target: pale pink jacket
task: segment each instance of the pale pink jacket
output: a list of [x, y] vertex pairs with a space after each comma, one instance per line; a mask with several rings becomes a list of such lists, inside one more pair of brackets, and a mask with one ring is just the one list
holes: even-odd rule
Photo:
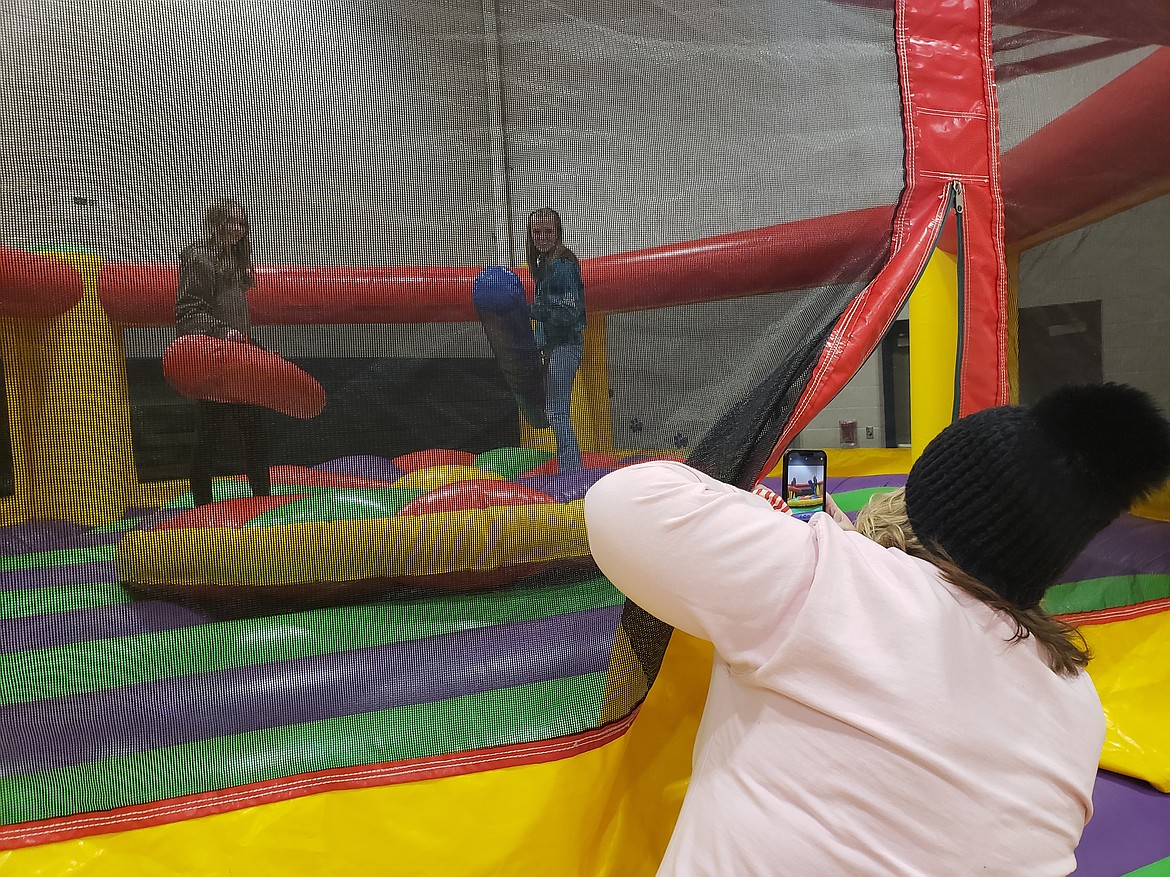
[[1009, 644], [1012, 628], [986, 605], [942, 581], [934, 566], [841, 528], [825, 513], [806, 524], [773, 509], [764, 498], [719, 483], [680, 463], [658, 461], [633, 466], [604, 477], [586, 494], [585, 515], [593, 557], [616, 586], [650, 613], [715, 645], [716, 654], [708, 698], [695, 746], [692, 780], [659, 874], [721, 877], [855, 875], [896, 877], [974, 875], [1061, 877], [1075, 869], [1074, 849], [1092, 810], [1091, 794], [1104, 735], [1103, 711], [1089, 676], [1061, 677], [1048, 668], [1034, 639]]

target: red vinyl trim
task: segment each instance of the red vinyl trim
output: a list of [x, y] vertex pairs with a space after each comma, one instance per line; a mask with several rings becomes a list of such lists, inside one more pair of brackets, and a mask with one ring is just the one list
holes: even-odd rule
[[915, 197], [906, 199], [898, 222], [912, 238], [902, 237], [903, 243], [872, 283], [856, 297], [833, 328], [807, 385], [798, 402], [790, 419], [758, 477], [762, 477], [775, 468], [788, 444], [816, 413], [844, 387], [876, 347], [896, 317], [905, 299], [906, 292], [922, 274], [934, 248], [934, 244], [947, 212], [949, 186], [943, 182], [930, 185], [931, 194], [916, 193]]
[[1071, 626], [1075, 627], [1129, 620], [1156, 614], [1165, 611], [1170, 611], [1170, 598], [1164, 598], [1133, 605], [1056, 616], [1059, 620]]

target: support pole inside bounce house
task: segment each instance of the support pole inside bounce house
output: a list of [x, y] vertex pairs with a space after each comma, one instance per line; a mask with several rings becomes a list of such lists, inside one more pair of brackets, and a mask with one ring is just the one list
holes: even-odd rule
[[910, 328], [910, 410], [912, 457], [917, 459], [930, 441], [952, 422], [957, 378], [956, 365], [959, 318], [958, 267], [954, 258], [940, 250], [935, 250], [909, 300]]

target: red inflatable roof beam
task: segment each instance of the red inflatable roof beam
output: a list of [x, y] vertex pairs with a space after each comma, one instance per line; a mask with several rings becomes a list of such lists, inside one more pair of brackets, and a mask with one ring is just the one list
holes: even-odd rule
[[[465, 322], [477, 319], [470, 300], [474, 279], [481, 269], [477, 267], [437, 268], [414, 267], [382, 268], [350, 268], [271, 267], [257, 269], [258, 285], [248, 294], [251, 317], [256, 324], [287, 325]], [[151, 264], [108, 263], [99, 271], [99, 297], [109, 318], [118, 324], [140, 326], [173, 325], [178, 279], [177, 267]]]
[[1170, 191], [1170, 134], [1170, 49], [1164, 48], [1153, 53], [1003, 155], [1002, 164], [1006, 240], [1010, 246], [1023, 246], [1069, 231]]
[[78, 271], [59, 259], [52, 256], [25, 252], [0, 245], [0, 316], [32, 318], [53, 318], [62, 315], [80, 301], [84, 292], [84, 284]]
[[465, 322], [477, 319], [471, 300], [474, 279], [481, 269], [475, 267], [315, 268], [288, 267], [265, 269], [250, 300], [255, 322], [266, 324], [304, 324], [337, 323], [353, 324], [398, 322], [405, 323]]
[[163, 264], [142, 264], [103, 262], [98, 275], [98, 294], [104, 310], [111, 321], [125, 325], [142, 326], [158, 326], [175, 325], [174, 308], [177, 295], [178, 277], [177, 267]]
[[[583, 260], [582, 270], [588, 291], [587, 305], [590, 312], [620, 312], [742, 297], [865, 279], [889, 244], [895, 207], [885, 205], [643, 250]], [[253, 319], [258, 324], [304, 325], [451, 322], [477, 321], [471, 293], [479, 267], [433, 268], [296, 268], [260, 268], [258, 287], [248, 295]], [[139, 326], [172, 324], [178, 270], [167, 266], [108, 263], [99, 273], [99, 295], [108, 316], [118, 324]], [[530, 294], [532, 283], [526, 272], [519, 272]]]
[[590, 311], [617, 312], [632, 311], [735, 298], [867, 279], [876, 255], [888, 249], [895, 207], [881, 206], [812, 218], [639, 251], [584, 260], [581, 267]]

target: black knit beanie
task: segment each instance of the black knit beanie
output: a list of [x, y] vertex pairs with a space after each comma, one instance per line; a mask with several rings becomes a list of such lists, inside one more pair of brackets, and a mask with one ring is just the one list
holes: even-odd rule
[[931, 441], [908, 475], [905, 491], [907, 514], [916, 534], [926, 547], [941, 548], [958, 566], [1010, 602], [1024, 608], [1037, 607], [1047, 589], [1100, 530], [1170, 476], [1170, 425], [1147, 394], [1127, 385], [1103, 384], [1065, 387], [1050, 393], [1030, 408], [1007, 406], [986, 409], [954, 422]]

